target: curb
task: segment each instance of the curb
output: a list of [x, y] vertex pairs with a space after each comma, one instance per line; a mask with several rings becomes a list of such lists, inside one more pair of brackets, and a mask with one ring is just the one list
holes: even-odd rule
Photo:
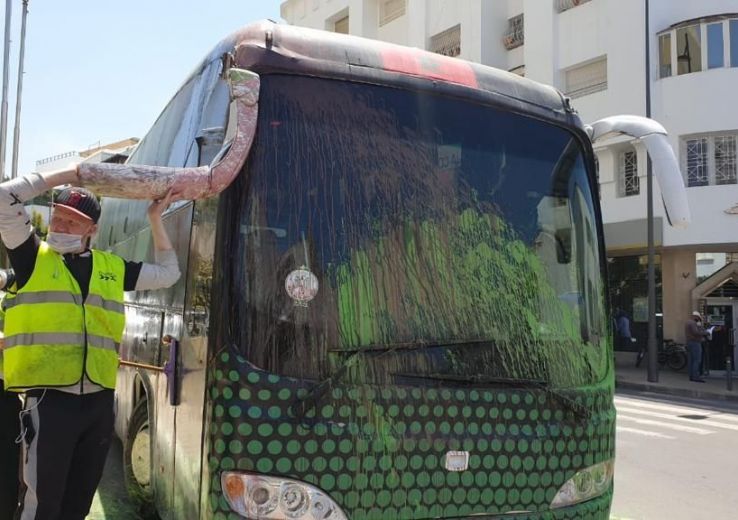
[[616, 378], [615, 384], [616, 388], [634, 390], [645, 391], [662, 394], [671, 395], [696, 399], [713, 400], [718, 400], [734, 402], [738, 402], [738, 392], [733, 395], [708, 391], [685, 389], [681, 388], [669, 387], [656, 383], [637, 383]]

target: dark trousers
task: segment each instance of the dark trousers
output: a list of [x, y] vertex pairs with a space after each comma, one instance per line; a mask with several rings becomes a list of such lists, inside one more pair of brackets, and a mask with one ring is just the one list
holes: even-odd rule
[[75, 395], [53, 390], [28, 392], [21, 423], [24, 438], [22, 455], [23, 479], [21, 490], [19, 516], [20, 520], [84, 520], [89, 511], [96, 490], [102, 475], [112, 436], [114, 419], [113, 402], [113, 391], [108, 390], [84, 395]]
[[5, 520], [12, 519], [18, 503], [19, 479], [19, 446], [15, 441], [19, 434], [19, 413], [22, 405], [16, 393], [2, 391], [2, 382], [0, 378], [0, 519]]
[[696, 341], [687, 341], [688, 357], [688, 371], [690, 380], [697, 379], [700, 377], [700, 364], [702, 360], [702, 346], [700, 342]]

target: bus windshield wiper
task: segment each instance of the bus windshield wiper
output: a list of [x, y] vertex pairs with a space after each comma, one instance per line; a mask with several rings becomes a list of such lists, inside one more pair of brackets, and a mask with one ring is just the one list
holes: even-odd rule
[[413, 379], [423, 379], [461, 384], [474, 384], [488, 386], [498, 386], [516, 388], [533, 388], [541, 390], [545, 392], [547, 396], [557, 401], [568, 410], [575, 414], [580, 419], [589, 419], [591, 415], [589, 410], [562, 392], [552, 388], [547, 381], [538, 379], [518, 378], [508, 378], [489, 376], [481, 374], [458, 375], [430, 373], [426, 374], [406, 373], [393, 373], [392, 375], [397, 377]]
[[470, 340], [454, 340], [439, 342], [430, 342], [419, 340], [408, 342], [368, 345], [351, 349], [328, 349], [332, 353], [344, 353], [348, 354], [368, 352], [390, 352], [402, 350], [416, 350], [428, 348], [447, 347], [459, 347], [470, 346], [480, 344], [490, 344], [495, 342], [495, 340], [489, 339], [472, 339]]
[[396, 351], [407, 351], [438, 347], [461, 347], [494, 342], [494, 340], [486, 339], [465, 340], [438, 342], [428, 342], [420, 340], [406, 342], [368, 345], [351, 349], [329, 349], [329, 353], [350, 355], [337, 369], [327, 377], [313, 385], [302, 398], [298, 398], [295, 408], [295, 416], [303, 423], [306, 413], [316, 407], [333, 383], [339, 380], [356, 361], [365, 355], [375, 355], [381, 357]]

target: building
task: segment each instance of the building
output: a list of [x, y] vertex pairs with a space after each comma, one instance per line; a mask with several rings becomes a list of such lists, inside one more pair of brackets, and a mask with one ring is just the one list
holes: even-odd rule
[[[736, 172], [736, 150], [738, 143], [738, 104], [731, 102], [738, 90], [738, 9], [735, 0], [696, 2], [692, 0], [471, 0], [459, 2], [447, 0], [288, 0], [282, 3], [281, 14], [288, 23], [357, 35], [412, 46], [489, 65], [553, 85], [569, 96], [585, 122], [616, 114], [649, 115], [666, 126], [684, 176], [693, 222], [686, 231], [668, 227], [657, 185], [654, 190], [658, 315], [663, 314], [663, 337], [684, 340], [683, 323], [693, 309], [701, 310], [730, 330], [738, 320], [738, 264], [730, 263], [738, 250], [738, 188]], [[643, 145], [621, 137], [596, 147], [613, 304], [632, 315], [634, 332], [640, 342], [647, 336], [646, 186], [647, 157]], [[732, 342], [732, 334], [726, 332], [720, 341]], [[723, 364], [721, 355], [713, 362]]]
[[[72, 163], [86, 162], [97, 163], [101, 162], [120, 163], [125, 161], [138, 143], [140, 139], [133, 137], [103, 145], [94, 146], [82, 151], [70, 151], [41, 159], [36, 161], [36, 172], [40, 173], [66, 167]], [[37, 213], [40, 218], [39, 226], [43, 231], [48, 224], [50, 217], [51, 209], [50, 205], [51, 193], [47, 193], [26, 204], [26, 212], [34, 218]]]
[[134, 137], [102, 145], [95, 145], [83, 151], [70, 151], [41, 159], [36, 161], [36, 172], [43, 172], [66, 167], [71, 163], [80, 162], [90, 162], [94, 163], [105, 162], [121, 163], [125, 161], [135, 147], [139, 143], [139, 138]]

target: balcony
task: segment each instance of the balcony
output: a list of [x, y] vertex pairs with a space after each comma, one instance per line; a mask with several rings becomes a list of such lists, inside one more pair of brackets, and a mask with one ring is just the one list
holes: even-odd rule
[[557, 0], [557, 9], [559, 13], [560, 13], [578, 6], [591, 1], [592, 0]]
[[503, 43], [506, 49], [510, 50], [523, 45], [524, 43], [524, 19], [522, 14], [508, 20], [508, 28], [503, 38]]

